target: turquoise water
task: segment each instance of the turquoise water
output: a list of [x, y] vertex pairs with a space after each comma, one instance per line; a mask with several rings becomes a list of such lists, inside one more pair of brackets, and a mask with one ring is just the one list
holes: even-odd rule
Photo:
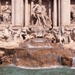
[[0, 75], [75, 75], [75, 69], [64, 68], [60, 68], [48, 69], [34, 69], [36, 70], [30, 69], [24, 69], [15, 67], [5, 66], [1, 66], [0, 69]]

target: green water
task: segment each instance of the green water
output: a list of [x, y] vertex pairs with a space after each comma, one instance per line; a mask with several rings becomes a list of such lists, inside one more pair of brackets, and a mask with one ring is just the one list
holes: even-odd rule
[[33, 70], [29, 69], [24, 69], [15, 67], [5, 66], [1, 66], [0, 69], [0, 75], [75, 75], [75, 69], [64, 68], [60, 68], [48, 69], [37, 69]]

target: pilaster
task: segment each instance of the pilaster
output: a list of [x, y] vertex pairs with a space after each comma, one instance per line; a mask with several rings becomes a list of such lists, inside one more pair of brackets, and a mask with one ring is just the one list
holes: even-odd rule
[[57, 0], [54, 0], [53, 5], [53, 24], [55, 28], [57, 25]]
[[61, 25], [69, 25], [70, 23], [70, 0], [61, 0], [60, 4], [61, 2], [61, 13], [60, 11], [61, 15]]
[[28, 26], [28, 0], [25, 0], [25, 26]]

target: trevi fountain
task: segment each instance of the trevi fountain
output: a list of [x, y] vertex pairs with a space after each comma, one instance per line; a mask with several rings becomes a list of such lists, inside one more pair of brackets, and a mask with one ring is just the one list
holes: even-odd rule
[[[8, 18], [6, 17], [4, 17], [4, 21], [6, 24], [5, 28], [1, 31], [0, 32], [0, 66], [0, 75], [74, 75], [75, 73], [75, 68], [74, 70], [75, 64], [75, 28], [69, 28], [65, 26], [59, 26], [58, 28], [54, 28], [52, 24], [53, 23], [51, 19], [48, 16], [46, 12], [46, 9], [42, 6], [41, 1], [42, 0], [39, 0], [39, 3], [34, 5], [33, 7], [33, 11], [32, 15], [33, 21], [32, 25], [31, 25], [27, 27], [22, 27], [16, 30], [12, 29], [11, 25], [8, 22]], [[8, 2], [7, 3], [8, 5]]]

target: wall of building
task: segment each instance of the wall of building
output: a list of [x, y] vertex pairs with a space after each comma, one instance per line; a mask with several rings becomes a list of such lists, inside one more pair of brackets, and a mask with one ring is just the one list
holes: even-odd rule
[[[63, 25], [69, 25], [70, 23], [70, 21], [69, 18], [70, 20], [69, 16], [70, 12], [69, 11], [69, 5], [70, 1], [71, 1], [71, 9], [75, 4], [75, 0], [67, 0], [66, 1], [62, 0], [55, 0], [57, 1], [53, 0], [42, 0], [42, 3], [44, 7], [45, 5], [47, 14], [52, 21], [53, 25], [54, 26], [58, 26], [58, 24]], [[12, 17], [12, 22], [14, 26], [26, 26], [31, 25], [31, 0], [10, 0], [6, 0], [9, 1], [9, 6], [13, 9], [12, 11], [12, 15], [13, 19]], [[5, 3], [5, 0], [0, 0], [1, 2], [1, 11]], [[38, 0], [35, 0], [34, 3], [34, 4], [38, 4]], [[26, 10], [26, 4], [25, 6], [26, 2], [27, 1], [28, 1], [28, 5]], [[60, 10], [59, 7], [59, 1], [60, 3]], [[60, 24], [59, 22], [60, 19]]]

